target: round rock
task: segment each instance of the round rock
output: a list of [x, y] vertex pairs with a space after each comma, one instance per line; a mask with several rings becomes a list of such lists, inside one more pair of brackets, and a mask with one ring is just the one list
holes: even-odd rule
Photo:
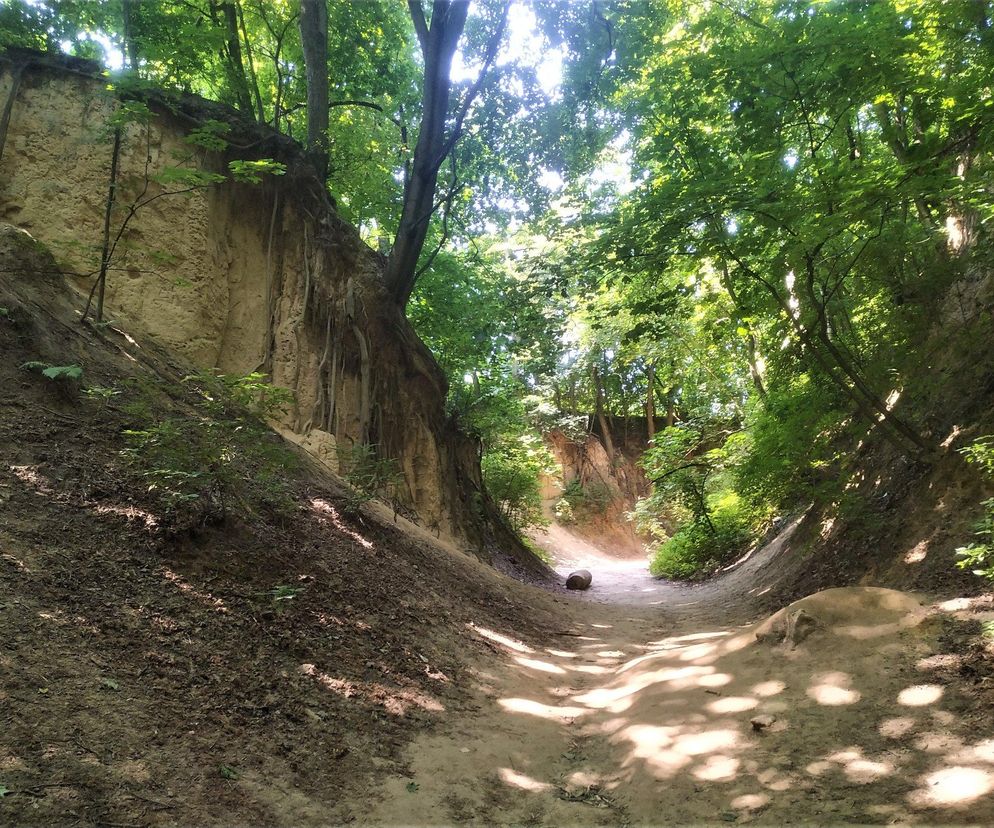
[[590, 587], [592, 580], [592, 576], [590, 572], [586, 570], [577, 570], [569, 575], [566, 581], [566, 588], [574, 590], [585, 590]]

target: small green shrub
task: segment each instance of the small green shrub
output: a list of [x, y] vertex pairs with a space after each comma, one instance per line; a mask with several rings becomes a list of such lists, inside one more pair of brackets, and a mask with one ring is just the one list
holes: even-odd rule
[[354, 443], [348, 446], [338, 446], [339, 467], [342, 471], [342, 476], [352, 489], [345, 503], [346, 511], [356, 514], [363, 503], [380, 496], [390, 497], [394, 488], [403, 480], [395, 459], [380, 457], [376, 445], [367, 443]]
[[[981, 502], [985, 512], [974, 528], [974, 534], [980, 541], [956, 549], [957, 566], [962, 569], [970, 569], [974, 574], [994, 581], [994, 497]], [[978, 439], [971, 445], [960, 450], [970, 464], [978, 465], [985, 476], [994, 476], [994, 434]]]
[[36, 371], [48, 379], [55, 381], [67, 381], [80, 380], [83, 375], [82, 367], [76, 364], [63, 366], [58, 366], [36, 361], [29, 361], [20, 366], [21, 370]]
[[595, 481], [584, 485], [578, 478], [574, 478], [565, 487], [561, 498], [554, 508], [558, 518], [563, 522], [579, 522], [592, 519], [604, 515], [615, 498], [615, 494], [611, 488], [604, 483]]
[[140, 427], [123, 431], [129, 446], [122, 453], [129, 465], [147, 484], [149, 493], [159, 500], [175, 529], [191, 528], [196, 525], [224, 519], [236, 507], [248, 513], [261, 508], [283, 514], [292, 510], [294, 502], [284, 475], [297, 461], [261, 419], [284, 404], [286, 394], [280, 389], [260, 388], [260, 374], [236, 377], [214, 374], [200, 374], [184, 379], [196, 389], [199, 401], [197, 416], [168, 417], [148, 424], [157, 408], [156, 389], [146, 384], [138, 386], [138, 397], [123, 408], [127, 413], [145, 420]]
[[653, 576], [687, 580], [700, 578], [712, 573], [719, 567], [728, 563], [745, 550], [754, 537], [757, 526], [755, 518], [745, 506], [741, 498], [735, 493], [727, 492], [709, 503], [709, 518], [701, 517], [685, 525], [668, 540], [662, 543], [650, 562], [650, 571]]
[[555, 467], [555, 461], [551, 453], [537, 433], [530, 431], [512, 438], [502, 439], [484, 453], [481, 463], [485, 488], [497, 505], [500, 512], [515, 530], [546, 524], [542, 511], [540, 480], [543, 474], [552, 474]]

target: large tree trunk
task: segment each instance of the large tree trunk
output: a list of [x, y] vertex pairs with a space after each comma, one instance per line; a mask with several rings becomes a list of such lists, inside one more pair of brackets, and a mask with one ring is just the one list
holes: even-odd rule
[[255, 116], [250, 89], [243, 62], [237, 9], [233, 0], [222, 0], [221, 9], [223, 13], [230, 78], [238, 109], [251, 117]]
[[447, 125], [451, 88], [450, 72], [453, 57], [465, 26], [470, 0], [433, 0], [430, 22], [426, 20], [421, 0], [407, 0], [424, 59], [423, 104], [419, 133], [410, 174], [405, 185], [402, 213], [395, 241], [389, 257], [385, 278], [388, 290], [399, 305], [406, 306], [418, 277], [418, 262], [423, 249], [432, 217], [440, 205], [436, 201], [437, 180], [440, 167], [452, 151], [460, 135], [463, 122], [472, 102], [478, 94], [495, 57], [507, 24], [507, 7], [487, 46], [480, 74], [460, 105], [451, 126]]
[[648, 442], [651, 443], [655, 435], [655, 395], [654, 391], [655, 377], [654, 364], [650, 362], [646, 369], [647, 393], [646, 391], [645, 410]]
[[595, 391], [595, 412], [602, 435], [603, 444], [609, 459], [613, 462], [615, 454], [612, 436], [605, 412], [605, 406], [603, 385], [601, 376], [598, 367], [595, 365], [592, 369], [592, 375]]
[[328, 16], [326, 0], [301, 0], [300, 26], [301, 40], [305, 63], [307, 119], [306, 149], [311, 162], [323, 182], [327, 177], [328, 165], [329, 90], [328, 75]]
[[446, 142], [446, 126], [451, 86], [450, 74], [453, 57], [464, 28], [470, 0], [437, 0], [433, 1], [430, 27], [424, 17], [420, 0], [409, 0], [409, 7], [421, 44], [424, 60], [423, 103], [421, 122], [410, 175], [405, 188], [402, 214], [385, 276], [389, 291], [399, 304], [406, 305], [414, 286], [417, 263], [423, 248], [431, 220], [436, 208], [434, 203], [438, 173], [444, 158], [443, 150]]
[[135, 71], [138, 67], [138, 54], [134, 28], [135, 20], [135, 0], [122, 0], [122, 11], [123, 35], [128, 69]]

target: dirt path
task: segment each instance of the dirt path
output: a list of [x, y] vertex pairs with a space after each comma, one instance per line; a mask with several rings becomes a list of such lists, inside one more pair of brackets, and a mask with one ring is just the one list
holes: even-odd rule
[[[557, 565], [563, 572], [580, 564], [594, 571], [596, 587], [570, 604], [574, 624], [538, 644], [517, 641], [512, 630], [475, 629], [496, 655], [475, 672], [477, 700], [473, 714], [454, 717], [408, 749], [409, 774], [388, 779], [364, 821], [391, 824], [473, 823], [547, 825], [599, 825], [739, 822], [786, 823], [994, 823], [994, 734], [978, 732], [979, 717], [951, 679], [954, 656], [944, 651], [942, 614], [927, 614], [915, 599], [901, 593], [867, 588], [831, 590], [797, 603], [820, 622], [813, 634], [797, 646], [758, 643], [755, 627], [741, 625], [755, 599], [775, 580], [791, 527], [781, 539], [702, 587], [653, 581], [638, 561], [615, 561], [580, 541], [557, 534], [552, 540], [564, 543]], [[750, 721], [757, 716], [769, 717], [759, 730]]]

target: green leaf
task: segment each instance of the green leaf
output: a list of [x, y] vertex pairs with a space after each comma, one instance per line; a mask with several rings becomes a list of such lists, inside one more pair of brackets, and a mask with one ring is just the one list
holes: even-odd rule
[[82, 376], [82, 368], [78, 365], [71, 365], [67, 366], [50, 366], [41, 371], [44, 376], [52, 380], [65, 379], [80, 379]]
[[222, 778], [229, 780], [236, 780], [240, 778], [240, 773], [233, 767], [222, 763], [218, 768], [219, 773]]
[[254, 161], [237, 160], [229, 162], [229, 169], [234, 179], [238, 182], [256, 184], [261, 183], [263, 174], [282, 176], [286, 173], [286, 165], [270, 159], [261, 159]]
[[120, 687], [119, 683], [115, 680], [110, 678], [104, 678], [100, 681], [102, 685], [114, 691], [120, 691]]
[[420, 787], [418, 783], [411, 781], [405, 787], [406, 791], [410, 793], [415, 793]]

